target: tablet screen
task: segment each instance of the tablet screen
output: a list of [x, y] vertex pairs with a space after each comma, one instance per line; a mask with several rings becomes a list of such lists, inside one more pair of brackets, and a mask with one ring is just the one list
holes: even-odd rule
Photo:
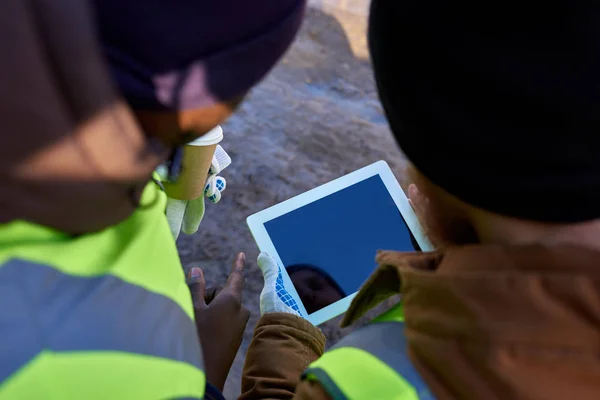
[[357, 291], [376, 267], [375, 258], [377, 250], [414, 251], [418, 248], [402, 216], [379, 175], [376, 175], [267, 222], [264, 225], [308, 313], [311, 314]]

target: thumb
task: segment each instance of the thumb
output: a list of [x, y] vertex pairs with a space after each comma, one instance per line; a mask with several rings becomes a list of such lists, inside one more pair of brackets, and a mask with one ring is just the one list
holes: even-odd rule
[[277, 263], [275, 259], [268, 254], [263, 252], [258, 256], [257, 263], [263, 274], [265, 284], [275, 284], [274, 279], [275, 280], [279, 272], [279, 268]]
[[418, 216], [422, 217], [426, 214], [429, 203], [429, 199], [420, 191], [416, 184], [410, 184], [408, 188], [408, 197], [410, 202]]
[[206, 289], [206, 284], [203, 272], [200, 268], [194, 267], [187, 273], [186, 281], [189, 287], [191, 294], [193, 303], [195, 308], [201, 308], [206, 307], [205, 297]]
[[181, 230], [186, 234], [191, 235], [197, 232], [200, 224], [202, 222], [205, 212], [205, 207], [204, 196], [202, 195], [197, 198], [198, 199], [187, 201], [187, 207], [182, 218]]
[[412, 207], [425, 235], [435, 248], [440, 248], [448, 245], [452, 242], [445, 239], [444, 231], [440, 227], [439, 222], [437, 217], [438, 215], [431, 206], [430, 199], [414, 183], [408, 186], [408, 194], [409, 202]]

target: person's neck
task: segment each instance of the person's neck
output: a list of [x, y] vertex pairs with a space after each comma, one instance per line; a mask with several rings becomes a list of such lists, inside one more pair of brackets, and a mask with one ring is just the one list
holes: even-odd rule
[[593, 249], [600, 251], [600, 219], [580, 223], [564, 224], [534, 222], [485, 213], [475, 217], [472, 222], [480, 242], [486, 244], [532, 244], [536, 243], [548, 245], [571, 244]]

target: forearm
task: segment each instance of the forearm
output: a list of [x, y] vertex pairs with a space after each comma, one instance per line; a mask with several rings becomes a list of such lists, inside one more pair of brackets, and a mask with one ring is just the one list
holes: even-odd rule
[[325, 338], [321, 331], [304, 319], [291, 314], [281, 313], [270, 313], [263, 316], [256, 327], [253, 339], [248, 350], [242, 378], [242, 393], [239, 400], [252, 399], [289, 399], [293, 398], [300, 376], [309, 364], [321, 356], [324, 352]]

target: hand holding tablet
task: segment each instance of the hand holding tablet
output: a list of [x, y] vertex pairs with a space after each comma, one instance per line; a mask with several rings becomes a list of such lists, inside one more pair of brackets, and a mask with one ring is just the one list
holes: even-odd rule
[[352, 299], [376, 266], [374, 259], [377, 251], [381, 249], [402, 251], [431, 250], [432, 246], [425, 236], [407, 199], [387, 163], [380, 161], [248, 217], [247, 222], [260, 250], [269, 254], [277, 264], [279, 280], [288, 295], [281, 300], [294, 300], [300, 314], [316, 326], [346, 311]]
[[264, 280], [264, 285], [260, 297], [260, 307], [261, 315], [268, 313], [279, 312], [288, 313], [301, 316], [299, 307], [297, 302], [290, 294], [284, 286], [282, 277], [283, 273], [281, 268], [273, 257], [263, 252], [258, 257], [257, 263], [263, 274]]

